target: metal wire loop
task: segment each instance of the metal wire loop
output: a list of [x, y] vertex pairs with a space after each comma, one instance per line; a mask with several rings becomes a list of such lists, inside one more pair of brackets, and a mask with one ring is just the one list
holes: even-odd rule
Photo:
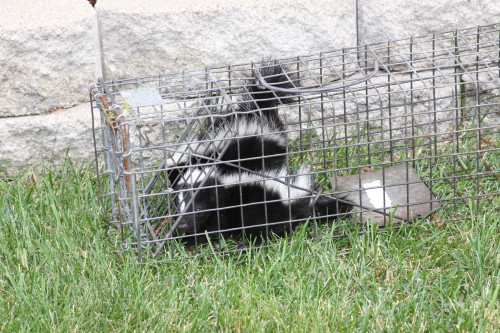
[[361, 79], [339, 85], [329, 87], [321, 88], [298, 88], [294, 89], [286, 88], [281, 88], [268, 84], [265, 79], [257, 69], [255, 72], [257, 77], [261, 85], [268, 89], [279, 92], [293, 94], [319, 93], [329, 92], [341, 89], [363, 83], [369, 80], [378, 74], [379, 70], [379, 66], [377, 58], [375, 59], [374, 62], [373, 72], [369, 75]]

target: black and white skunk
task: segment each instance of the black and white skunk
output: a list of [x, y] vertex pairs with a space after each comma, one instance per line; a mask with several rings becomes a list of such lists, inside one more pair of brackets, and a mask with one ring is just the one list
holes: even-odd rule
[[294, 98], [287, 93], [271, 91], [261, 86], [257, 79], [260, 74], [270, 85], [281, 88], [295, 88], [299, 86], [297, 77], [285, 67], [277, 63], [266, 63], [257, 68], [253, 80], [249, 80], [236, 110], [208, 122], [202, 134], [195, 140], [184, 144], [168, 158], [166, 163], [169, 181], [174, 190], [177, 213], [180, 217], [174, 230], [186, 240], [192, 235], [208, 232], [212, 236], [232, 236], [243, 235], [253, 238], [268, 237], [271, 232], [281, 236], [294, 229], [298, 222], [306, 220], [315, 213], [327, 218], [335, 218], [337, 214], [348, 212], [351, 206], [324, 195], [315, 197], [313, 180], [308, 169], [302, 167], [295, 173], [289, 173], [286, 167], [287, 141], [284, 125], [278, 114], [278, 105], [293, 102]]
[[203, 233], [207, 232], [212, 238], [221, 235], [226, 237], [241, 236], [258, 239], [262, 237], [267, 238], [271, 232], [281, 236], [293, 230], [298, 223], [307, 219], [313, 215], [313, 211], [328, 220], [335, 219], [336, 215], [349, 212], [352, 206], [324, 195], [316, 198], [312, 176], [307, 168], [302, 167], [291, 175], [285, 167], [265, 171], [265, 177], [253, 173], [245, 172], [229, 174], [221, 174], [209, 168], [196, 168], [187, 176], [177, 183], [174, 189], [177, 193], [175, 202], [181, 217], [176, 229], [179, 234], [187, 235], [200, 234], [203, 241]]
[[289, 72], [288, 68], [275, 62], [267, 62], [254, 70], [254, 78], [248, 80], [244, 88], [245, 92], [241, 96], [236, 112], [232, 112], [207, 123], [203, 132], [197, 139], [183, 145], [167, 159], [167, 166], [170, 170], [169, 179], [175, 184], [180, 174], [193, 165], [217, 163], [217, 169], [220, 174], [225, 174], [242, 170], [255, 170], [280, 168], [286, 161], [287, 140], [283, 123], [278, 114], [278, 105], [293, 102], [294, 98], [287, 93], [271, 91], [259, 85], [257, 71], [270, 85], [280, 88], [296, 88], [299, 84], [295, 74]]

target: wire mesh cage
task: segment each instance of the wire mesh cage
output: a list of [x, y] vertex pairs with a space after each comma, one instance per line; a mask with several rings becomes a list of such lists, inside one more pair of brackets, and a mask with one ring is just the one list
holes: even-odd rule
[[297, 225], [306, 223], [308, 232], [341, 238], [349, 228], [361, 231], [368, 225], [395, 226], [420, 219], [440, 220], [461, 219], [452, 212], [466, 200], [498, 202], [500, 149], [500, 24], [492, 25], [321, 53], [313, 55], [89, 84], [92, 108], [100, 110], [101, 120], [94, 123], [94, 131], [100, 143], [95, 146], [99, 177], [104, 188], [103, 203], [110, 220], [110, 230], [126, 249], [136, 251], [139, 258], [167, 260], [201, 253], [206, 245], [220, 252], [242, 249], [249, 242], [263, 244], [268, 240], [293, 232]]

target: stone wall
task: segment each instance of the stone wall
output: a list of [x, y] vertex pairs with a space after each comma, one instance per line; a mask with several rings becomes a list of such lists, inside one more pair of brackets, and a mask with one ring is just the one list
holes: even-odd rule
[[424, 0], [417, 2], [406, 0], [336, 0], [162, 0], [98, 0], [95, 10], [86, 0], [19, 0], [3, 3], [0, 24], [0, 100], [0, 171], [14, 173], [22, 168], [42, 164], [50, 166], [57, 163], [66, 155], [78, 161], [92, 160], [93, 152], [90, 112], [86, 84], [96, 76], [96, 40], [95, 17], [97, 12], [101, 23], [107, 79], [127, 78], [201, 67], [257, 61], [264, 57], [278, 57], [301, 55], [419, 35], [500, 22], [500, 6], [497, 0], [472, 0]]

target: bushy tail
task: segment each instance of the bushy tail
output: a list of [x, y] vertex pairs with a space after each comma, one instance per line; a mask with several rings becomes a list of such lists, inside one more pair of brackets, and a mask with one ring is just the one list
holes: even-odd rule
[[259, 80], [259, 76], [263, 78], [269, 85], [279, 88], [292, 89], [300, 86], [296, 71], [295, 73], [289, 66], [281, 64], [275, 61], [264, 61], [253, 70], [253, 77], [248, 80], [246, 87], [247, 92], [243, 94], [243, 100], [240, 104], [240, 108], [247, 111], [259, 110], [273, 110], [277, 105], [282, 104], [291, 103], [295, 101], [295, 94], [271, 90], [261, 85]]

